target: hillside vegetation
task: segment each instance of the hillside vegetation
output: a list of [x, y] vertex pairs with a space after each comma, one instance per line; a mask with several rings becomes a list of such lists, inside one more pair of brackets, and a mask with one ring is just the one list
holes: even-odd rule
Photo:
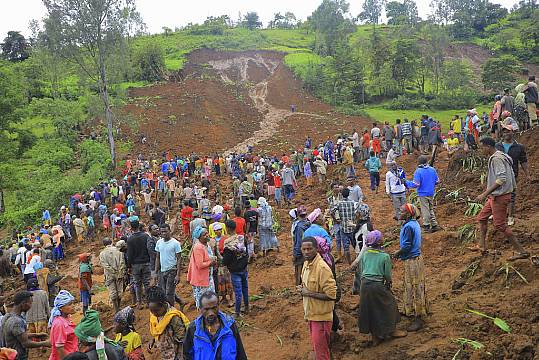
[[[479, 111], [485, 111], [493, 94], [517, 84], [521, 75], [539, 61], [537, 27], [539, 10], [534, 2], [524, 1], [510, 13], [496, 5], [487, 23], [466, 22], [478, 19], [459, 18], [456, 11], [450, 20], [423, 21], [417, 17], [394, 13], [388, 2], [386, 10], [390, 24], [378, 24], [380, 18], [366, 8], [360, 19], [367, 24], [357, 25], [344, 1], [325, 0], [306, 21], [296, 21], [293, 14], [279, 15], [267, 29], [262, 29], [256, 13], [247, 14], [243, 22], [233, 23], [226, 17], [211, 17], [202, 24], [191, 24], [175, 31], [165, 28], [162, 34], [144, 35], [140, 17], [133, 16], [124, 22], [134, 25], [116, 34], [117, 28], [111, 27], [102, 63], [84, 46], [66, 47], [65, 34], [53, 26], [57, 20], [49, 16], [30, 40], [10, 31], [4, 41], [0, 66], [0, 188], [3, 192], [4, 211], [0, 217], [0, 225], [19, 227], [38, 221], [44, 208], [55, 209], [68, 195], [93, 185], [113, 172], [110, 141], [115, 138], [120, 155], [128, 151], [133, 140], [118, 131], [124, 123], [136, 130], [138, 122], [117, 110], [127, 102], [127, 89], [169, 80], [181, 79], [181, 71], [189, 53], [196, 49], [209, 48], [224, 50], [271, 50], [287, 53], [283, 60], [309, 92], [345, 113], [367, 115], [379, 121], [391, 121], [398, 117], [413, 117], [426, 112], [445, 122], [452, 113], [480, 104]], [[456, 32], [459, 24], [473, 28], [472, 32], [464, 34]], [[107, 81], [107, 93], [103, 94], [103, 80]]]

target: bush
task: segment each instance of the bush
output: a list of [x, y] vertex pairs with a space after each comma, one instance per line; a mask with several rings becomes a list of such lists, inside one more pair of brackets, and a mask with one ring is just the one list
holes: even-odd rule
[[111, 158], [108, 146], [106, 144], [92, 140], [87, 139], [82, 142], [79, 147], [80, 151], [80, 159], [81, 169], [83, 173], [87, 174], [94, 165], [98, 165], [101, 169], [105, 171], [111, 168], [112, 164]]
[[157, 43], [147, 43], [142, 47], [137, 49], [134, 55], [134, 65], [136, 66], [138, 75], [136, 79], [150, 82], [159, 81], [163, 79], [165, 71], [164, 51]]
[[69, 169], [74, 163], [74, 151], [68, 144], [60, 139], [56, 138], [49, 140], [40, 140], [28, 151], [24, 155], [24, 157], [30, 160], [35, 166], [53, 166], [57, 167], [62, 171]]
[[392, 100], [389, 104], [384, 107], [391, 110], [401, 110], [422, 109], [428, 109], [428, 101], [423, 98], [414, 98], [408, 97], [404, 95], [399, 95], [398, 97]]

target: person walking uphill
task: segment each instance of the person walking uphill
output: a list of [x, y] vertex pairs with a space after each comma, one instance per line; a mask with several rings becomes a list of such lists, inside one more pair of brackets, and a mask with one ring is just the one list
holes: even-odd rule
[[337, 287], [331, 269], [318, 253], [318, 241], [313, 237], [307, 237], [302, 240], [301, 250], [305, 260], [302, 271], [302, 284], [296, 287], [303, 299], [304, 312], [305, 318], [308, 322], [311, 341], [316, 360], [330, 360], [330, 338], [333, 319], [333, 309], [337, 294]]
[[190, 259], [187, 274], [187, 281], [192, 285], [194, 299], [197, 309], [200, 309], [200, 296], [206, 291], [210, 290], [214, 291], [215, 288], [211, 269], [217, 263], [217, 258], [212, 253], [211, 248], [208, 244], [209, 239], [207, 229], [199, 226], [193, 232], [194, 244], [190, 255]]
[[414, 173], [413, 180], [411, 181], [406, 180], [406, 186], [409, 188], [416, 188], [419, 199], [423, 221], [423, 227], [426, 231], [433, 232], [441, 230], [436, 219], [434, 208], [434, 198], [435, 188], [439, 181], [438, 175], [435, 169], [428, 164], [428, 157], [422, 154], [418, 159], [418, 167]]
[[219, 303], [217, 294], [212, 291], [205, 291], [201, 297], [201, 302], [200, 315], [190, 324], [187, 330], [183, 346], [183, 360], [247, 360], [247, 356], [245, 352], [238, 327], [234, 319], [225, 313], [219, 310]]
[[365, 163], [364, 167], [368, 170], [370, 177], [370, 187], [371, 191], [378, 193], [378, 189], [380, 184], [380, 174], [379, 172], [382, 166], [380, 158], [375, 155], [374, 151], [370, 151], [370, 157]]
[[153, 281], [159, 279], [159, 286], [162, 288], [166, 295], [167, 300], [170, 306], [174, 306], [176, 284], [180, 283], [181, 259], [181, 255], [182, 249], [179, 241], [171, 237], [171, 230], [169, 224], [163, 224], [160, 229], [162, 237], [156, 242], [155, 250], [158, 254], [156, 258], [155, 267], [155, 274]]
[[139, 309], [143, 309], [144, 305], [143, 301], [145, 296], [145, 292], [149, 288], [151, 279], [150, 258], [147, 246], [149, 236], [140, 230], [140, 224], [138, 220], [130, 221], [134, 233], [127, 239], [127, 253], [128, 267], [130, 267], [136, 286], [136, 292], [135, 294]]
[[116, 246], [112, 245], [112, 241], [108, 238], [103, 238], [103, 244], [105, 247], [101, 252], [99, 256], [100, 263], [104, 270], [105, 285], [109, 293], [109, 297], [112, 303], [115, 312], [119, 312], [121, 296], [123, 292], [123, 286], [126, 269], [124, 255]]
[[426, 285], [424, 264], [421, 254], [421, 247], [422, 241], [421, 228], [417, 220], [419, 216], [417, 208], [413, 205], [408, 203], [401, 207], [401, 220], [404, 222], [401, 229], [399, 237], [400, 245], [400, 250], [395, 253], [393, 257], [404, 261], [404, 293], [403, 298], [405, 315], [415, 317], [414, 322], [406, 329], [411, 332], [420, 330], [424, 325], [423, 317], [427, 316], [428, 312], [428, 307], [426, 293]]
[[487, 254], [486, 239], [489, 218], [492, 214], [494, 227], [500, 232], [503, 233], [512, 245], [517, 254], [508, 259], [509, 261], [528, 258], [529, 254], [516, 239], [512, 231], [507, 225], [507, 220], [508, 208], [511, 202], [511, 195], [516, 186], [515, 176], [513, 170], [513, 162], [510, 156], [501, 151], [496, 149], [496, 143], [494, 139], [486, 137], [480, 140], [482, 152], [489, 157], [487, 175], [487, 187], [485, 191], [476, 197], [476, 202], [482, 202], [487, 200], [483, 208], [477, 217], [479, 225], [479, 244], [483, 253]]

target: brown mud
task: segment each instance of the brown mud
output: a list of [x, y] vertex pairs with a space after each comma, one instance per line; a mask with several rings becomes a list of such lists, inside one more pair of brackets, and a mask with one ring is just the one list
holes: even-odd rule
[[[241, 149], [245, 144], [256, 144], [255, 152], [277, 154], [301, 147], [306, 136], [310, 135], [315, 143], [322, 142], [325, 138], [368, 126], [369, 120], [341, 115], [303, 91], [301, 84], [282, 63], [282, 55], [271, 52], [250, 52], [232, 53], [201, 50], [193, 53], [184, 71], [184, 80], [130, 91], [133, 101], [124, 111], [141, 120], [139, 129], [131, 132], [133, 143], [132, 154], [158, 154], [170, 148], [182, 155], [194, 151], [203, 154]], [[369, 336], [357, 332], [357, 312], [351, 309], [358, 303], [358, 297], [351, 294], [353, 277], [344, 264], [338, 264], [337, 273], [344, 293], [336, 311], [345, 324], [344, 336], [335, 339], [332, 352], [335, 359], [450, 359], [461, 349], [454, 339], [465, 338], [481, 342], [486, 348], [475, 351], [465, 346], [456, 359], [536, 359], [539, 355], [539, 304], [538, 267], [528, 260], [520, 260], [512, 264], [529, 283], [512, 271], [507, 274], [501, 269], [512, 252], [510, 246], [497, 235], [488, 244], [502, 253], [496, 257], [483, 257], [467, 248], [458, 237], [457, 229], [464, 224], [474, 224], [474, 218], [465, 215], [466, 205], [439, 195], [436, 213], [443, 231], [423, 236], [423, 250], [431, 315], [426, 320], [426, 327], [419, 332], [372, 347]], [[242, 338], [250, 359], [312, 359], [312, 353], [301, 300], [293, 288], [292, 243], [289, 231], [288, 209], [277, 209], [282, 228], [279, 233], [280, 251], [258, 259], [249, 268], [249, 293], [258, 297], [251, 303], [253, 311], [240, 321]], [[529, 147], [530, 179], [519, 179], [519, 196], [514, 231], [527, 249], [535, 255], [539, 252], [538, 176], [539, 147], [536, 143], [539, 131], [535, 129], [522, 135], [519, 140]], [[366, 201], [372, 209], [374, 226], [383, 232], [386, 242], [393, 241], [387, 251], [391, 253], [398, 249], [398, 226], [394, 220], [390, 199], [384, 194], [383, 183], [379, 194], [370, 193], [368, 173], [358, 164], [359, 183], [367, 196]], [[475, 197], [483, 188], [480, 181], [480, 171], [465, 176], [454, 176], [459, 167], [448, 160], [446, 152], [441, 152], [436, 164], [442, 180], [443, 194], [463, 187], [463, 196]], [[310, 209], [327, 207], [325, 199], [330, 181], [345, 179], [341, 165], [328, 168], [327, 183], [308, 188], [302, 179], [293, 205], [304, 204]], [[89, 249], [97, 256], [101, 247], [98, 240], [90, 245], [71, 246], [68, 257], [59, 268], [70, 277], [62, 284], [76, 293], [77, 265], [73, 255]], [[100, 286], [95, 298], [105, 326], [111, 325], [112, 312], [105, 293]], [[466, 312], [467, 307], [504, 319], [512, 327], [512, 333], [506, 334], [488, 320]], [[403, 265], [396, 260], [393, 270], [393, 293], [402, 299], [403, 281]], [[137, 328], [146, 344], [149, 340], [148, 310], [137, 311]], [[417, 153], [399, 159], [410, 178], [414, 170]], [[193, 299], [184, 275], [177, 289], [184, 299]], [[141, 133], [148, 137], [147, 145], [136, 141]], [[230, 179], [218, 179], [224, 188], [230, 189]], [[399, 328], [404, 328], [412, 321], [403, 317]], [[186, 312], [191, 319], [197, 315], [192, 307]], [[143, 98], [153, 98], [151, 105], [144, 106]], [[298, 113], [290, 113], [291, 104], [296, 105]], [[33, 359], [46, 358], [33, 351]], [[167, 122], [171, 115], [176, 116], [176, 123]], [[130, 304], [127, 293], [123, 305]]]

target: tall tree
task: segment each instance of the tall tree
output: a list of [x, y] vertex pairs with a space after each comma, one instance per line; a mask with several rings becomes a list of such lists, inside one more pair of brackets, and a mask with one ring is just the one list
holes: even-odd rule
[[109, 97], [109, 81], [107, 71], [107, 61], [118, 48], [130, 29], [137, 29], [131, 25], [141, 19], [135, 9], [134, 0], [43, 0], [48, 13], [48, 17], [45, 22], [45, 30], [48, 37], [61, 52], [66, 59], [76, 62], [89, 77], [97, 82], [105, 113], [112, 164], [116, 166], [116, 155], [113, 122], [114, 117]]
[[25, 60], [29, 57], [29, 51], [30, 47], [27, 41], [24, 36], [17, 31], [9, 31], [6, 37], [1, 45], [2, 53], [2, 57], [5, 59], [13, 62]]
[[398, 39], [395, 44], [395, 49], [393, 53], [392, 64], [392, 75], [397, 84], [402, 92], [404, 93], [407, 83], [414, 80], [416, 75], [418, 60], [420, 56], [419, 49], [417, 45], [417, 41], [414, 39]]
[[250, 30], [253, 30], [262, 27], [262, 23], [260, 20], [259, 15], [255, 12], [248, 12], [244, 17], [242, 22], [243, 26]]
[[388, 24], [393, 25], [416, 25], [420, 19], [418, 14], [417, 3], [413, 0], [404, 0], [404, 2], [392, 1], [388, 2], [386, 6], [386, 15], [388, 19]]
[[321, 55], [335, 55], [336, 45], [348, 37], [348, 35], [354, 31], [353, 23], [347, 16], [349, 9], [349, 4], [344, 0], [323, 0], [322, 4], [314, 11], [308, 19], [309, 24], [315, 33], [315, 51]]
[[449, 38], [445, 28], [435, 25], [431, 25], [423, 28], [423, 36], [425, 40], [422, 50], [421, 58], [425, 65], [432, 75], [432, 82], [434, 86], [435, 93], [438, 94], [440, 86], [441, 75], [443, 70], [446, 49], [449, 43]]
[[375, 27], [378, 23], [381, 17], [382, 13], [386, 0], [365, 0], [362, 7], [363, 11], [358, 15], [359, 19], [373, 25]]
[[512, 55], [500, 55], [502, 56], [489, 58], [482, 66], [481, 78], [485, 89], [493, 90], [500, 92], [505, 88], [513, 88], [516, 79], [516, 75], [520, 69], [520, 64], [517, 58]]

